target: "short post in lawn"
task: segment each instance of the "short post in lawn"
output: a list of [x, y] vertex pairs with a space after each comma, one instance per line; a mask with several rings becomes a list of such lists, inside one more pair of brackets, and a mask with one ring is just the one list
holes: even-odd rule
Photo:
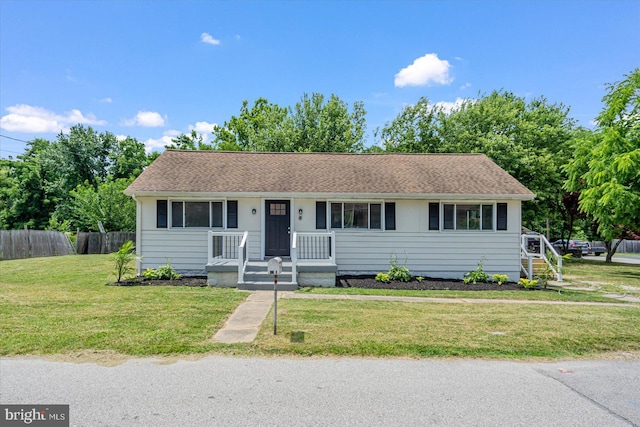
[[274, 326], [274, 335], [277, 335], [277, 280], [278, 274], [281, 274], [282, 270], [282, 259], [279, 257], [275, 257], [270, 259], [268, 263], [268, 273], [274, 275], [274, 308], [273, 312], [274, 314], [273, 318]]

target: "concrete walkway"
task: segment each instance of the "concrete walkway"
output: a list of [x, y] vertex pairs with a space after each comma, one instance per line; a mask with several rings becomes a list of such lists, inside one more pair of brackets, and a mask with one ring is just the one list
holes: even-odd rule
[[[253, 291], [244, 302], [239, 305], [229, 318], [223, 327], [214, 336], [212, 340], [215, 342], [226, 343], [249, 343], [254, 340], [264, 320], [271, 309], [274, 299], [274, 295], [273, 291]], [[278, 294], [279, 298], [283, 292], [279, 292]]]
[[[212, 341], [220, 343], [248, 343], [253, 342], [272, 306], [274, 297], [273, 291], [253, 291], [245, 301], [238, 306], [221, 329], [213, 336]], [[527, 304], [604, 306], [635, 307], [640, 308], [640, 305], [619, 303], [578, 302], [562, 301], [519, 300], [501, 299], [443, 298], [388, 296], [358, 295], [314, 294], [298, 293], [287, 291], [279, 291], [277, 299], [318, 299], [373, 301], [392, 301], [418, 303], [452, 303], [475, 304]]]

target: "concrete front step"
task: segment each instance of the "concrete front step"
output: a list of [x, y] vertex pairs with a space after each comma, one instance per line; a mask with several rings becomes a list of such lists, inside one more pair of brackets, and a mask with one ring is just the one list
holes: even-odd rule
[[[274, 285], [273, 281], [269, 282], [246, 281], [243, 283], [238, 283], [238, 290], [248, 290], [252, 291], [257, 290], [266, 290], [264, 291], [274, 290]], [[294, 291], [298, 289], [298, 285], [290, 282], [284, 282], [278, 281], [278, 284], [276, 286], [278, 291]]]

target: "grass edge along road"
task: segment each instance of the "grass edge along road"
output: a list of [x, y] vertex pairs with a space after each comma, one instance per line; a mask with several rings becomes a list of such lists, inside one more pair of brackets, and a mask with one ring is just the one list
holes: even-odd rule
[[[479, 305], [406, 303], [382, 301], [330, 301], [284, 300], [279, 306], [279, 335], [273, 336], [268, 316], [255, 343], [227, 345], [212, 343], [210, 338], [247, 294], [231, 289], [170, 287], [113, 287], [104, 285], [113, 281], [111, 260], [105, 254], [3, 261], [0, 267], [0, 355], [49, 354], [66, 354], [93, 351], [142, 356], [210, 354], [316, 356], [413, 357], [464, 357], [506, 359], [597, 357], [610, 352], [640, 352], [640, 307], [636, 304], [623, 307], [483, 304]], [[293, 331], [304, 331], [304, 342], [294, 343], [289, 339]]]

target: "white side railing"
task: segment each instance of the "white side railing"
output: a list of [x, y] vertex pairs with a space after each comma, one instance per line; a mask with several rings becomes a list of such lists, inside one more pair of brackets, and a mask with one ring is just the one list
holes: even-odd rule
[[308, 232], [302, 233], [294, 232], [292, 238], [291, 258], [292, 262], [292, 271], [293, 281], [297, 282], [296, 276], [297, 272], [297, 265], [299, 261], [326, 262], [331, 265], [335, 265], [335, 247], [336, 243], [335, 232]]
[[[556, 250], [551, 243], [547, 240], [545, 236], [538, 234], [523, 234], [521, 237], [521, 259], [527, 259], [527, 267], [524, 267], [521, 262], [521, 268], [527, 276], [529, 280], [533, 280], [533, 259], [542, 259], [546, 263], [557, 279], [558, 281], [562, 281], [562, 257]], [[537, 248], [533, 245], [527, 245], [527, 238], [532, 239], [538, 239], [540, 243]], [[556, 260], [555, 264], [547, 255], [547, 251], [552, 255], [550, 256]]]
[[247, 261], [248, 261], [247, 253], [247, 249], [248, 231], [244, 231], [242, 239], [240, 244], [238, 247], [238, 283], [244, 283], [244, 275]]
[[211, 264], [217, 262], [235, 261], [239, 259], [239, 247], [243, 240], [247, 232], [236, 232], [208, 231], [208, 263]]

